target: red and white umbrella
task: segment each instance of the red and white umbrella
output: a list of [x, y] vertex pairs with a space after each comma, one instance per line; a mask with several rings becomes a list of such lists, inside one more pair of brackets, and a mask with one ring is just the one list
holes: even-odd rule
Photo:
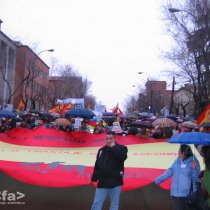
[[186, 121], [180, 124], [183, 126], [189, 128], [193, 128], [198, 127], [197, 123], [190, 121]]
[[72, 123], [70, 121], [64, 118], [59, 118], [55, 120], [55, 123], [62, 126], [68, 126]]
[[155, 128], [155, 126], [166, 127], [171, 127], [176, 125], [176, 122], [168, 118], [164, 118], [166, 117], [162, 118], [159, 118], [155, 120], [152, 124]]

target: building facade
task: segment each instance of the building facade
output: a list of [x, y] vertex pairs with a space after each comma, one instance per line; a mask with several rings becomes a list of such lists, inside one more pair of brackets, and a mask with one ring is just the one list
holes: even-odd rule
[[166, 81], [158, 81], [148, 80], [145, 85], [145, 90], [146, 94], [145, 97], [145, 101], [147, 105], [148, 109], [148, 111], [153, 113], [155, 114], [159, 114], [161, 109], [164, 107], [169, 108], [170, 104], [171, 94], [171, 90], [167, 90], [167, 85]]
[[8, 104], [12, 104], [13, 108], [17, 109], [21, 99], [22, 99], [24, 103], [25, 109], [43, 109], [46, 107], [48, 83], [49, 77], [49, 68], [37, 54], [27, 46], [20, 43], [12, 40], [5, 34], [1, 30], [1, 25], [2, 21], [0, 19], [0, 108], [4, 108]]
[[14, 107], [17, 108], [19, 103], [21, 99], [23, 100], [25, 109], [32, 109], [45, 110], [48, 106], [48, 99], [47, 95], [49, 76], [49, 68], [47, 64], [35, 53], [27, 46], [17, 42], [16, 60], [15, 83], [15, 87], [16, 93], [14, 97]]
[[16, 46], [12, 40], [6, 35], [1, 31], [1, 25], [2, 21], [0, 19], [0, 107], [2, 108], [7, 104], [13, 104], [13, 99], [15, 80], [15, 74], [16, 56]]
[[174, 106], [175, 112], [176, 114], [181, 116], [186, 117], [186, 115], [193, 115], [194, 109], [195, 104], [192, 92], [192, 86], [191, 86], [187, 84], [185, 86], [180, 88], [181, 89], [176, 90], [174, 94]]

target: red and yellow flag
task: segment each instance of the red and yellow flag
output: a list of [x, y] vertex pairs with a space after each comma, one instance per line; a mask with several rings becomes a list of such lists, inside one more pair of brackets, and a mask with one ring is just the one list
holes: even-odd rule
[[123, 113], [119, 107], [119, 106], [118, 102], [116, 106], [113, 110], [113, 113], [117, 114], [121, 114], [119, 115], [123, 114]]
[[197, 120], [197, 124], [199, 125], [205, 122], [210, 122], [210, 103], [204, 110], [201, 114]]
[[60, 110], [61, 115], [62, 114], [69, 110], [73, 108], [73, 104], [70, 103], [66, 105], [62, 105], [61, 109]]
[[24, 107], [23, 101], [21, 97], [18, 107], [18, 111], [22, 111]]
[[60, 109], [60, 105], [58, 104], [57, 104], [49, 110], [50, 113], [53, 112], [59, 113]]

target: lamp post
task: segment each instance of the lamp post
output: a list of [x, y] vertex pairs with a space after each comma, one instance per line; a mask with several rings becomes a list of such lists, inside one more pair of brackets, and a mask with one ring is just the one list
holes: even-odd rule
[[151, 80], [151, 78], [150, 74], [149, 74], [146, 72], [138, 72], [138, 74], [147, 74], [148, 76], [147, 80], [149, 80], [147, 81]]
[[48, 51], [49, 52], [54, 52], [54, 49], [45, 49], [47, 50], [43, 50], [38, 53], [37, 56], [44, 52]]
[[186, 47], [189, 53], [189, 58], [192, 55], [194, 61], [190, 60], [191, 63], [194, 63], [194, 67], [193, 80], [193, 84], [196, 85], [196, 90], [193, 90], [194, 100], [195, 104], [194, 105], [194, 114], [196, 118], [201, 112], [204, 108], [209, 102], [209, 92], [210, 88], [209, 83], [209, 78], [205, 76], [205, 72], [209, 72], [209, 67], [210, 63], [209, 56], [210, 53], [209, 48], [209, 37], [210, 33], [209, 26], [209, 7], [204, 7], [204, 8], [200, 5], [199, 9], [194, 6], [191, 8], [193, 12], [181, 9], [172, 8], [168, 8], [168, 11], [171, 13], [183, 12], [187, 14], [186, 16], [187, 20], [185, 18], [181, 18], [179, 24], [183, 29], [184, 34], [186, 35], [185, 39]]
[[181, 10], [180, 9], [172, 8], [168, 8], [168, 11], [172, 13], [180, 12]]
[[[175, 78], [173, 75], [172, 90], [171, 97], [170, 108], [169, 113], [172, 114], [173, 107], [174, 101], [174, 94], [175, 82]], [[186, 10], [174, 8], [168, 8], [168, 11], [171, 13], [184, 12], [186, 13], [195, 19], [196, 17], [192, 14]]]
[[168, 11], [171, 13], [184, 12], [188, 14], [194, 18], [196, 17], [191, 13], [186, 10], [174, 8], [168, 8]]
[[174, 98], [175, 84], [175, 76], [173, 76], [172, 88], [171, 99], [170, 108], [169, 113], [172, 114], [173, 105], [174, 103]]

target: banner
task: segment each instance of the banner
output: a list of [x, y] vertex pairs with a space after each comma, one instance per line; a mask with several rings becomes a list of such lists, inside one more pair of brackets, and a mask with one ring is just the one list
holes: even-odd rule
[[105, 112], [106, 106], [101, 104], [96, 104], [95, 106], [95, 110], [94, 111], [101, 113]]
[[66, 105], [69, 104], [73, 104], [74, 106], [75, 107], [84, 108], [85, 104], [84, 106], [84, 98], [68, 98], [63, 100], [57, 99], [57, 103]]
[[4, 106], [4, 110], [8, 111], [12, 111], [13, 109], [13, 104], [7, 104]]
[[[58, 130], [41, 127], [34, 130], [18, 127], [0, 135], [0, 170], [17, 180], [30, 184], [56, 188], [86, 185], [90, 184], [90, 179], [92, 174], [97, 152], [99, 148], [105, 144], [105, 134], [92, 134], [84, 131], [67, 133]], [[129, 135], [125, 136], [117, 135], [116, 141], [121, 144], [127, 145], [128, 149], [128, 157], [125, 163], [125, 173], [123, 190], [130, 190], [144, 186], [153, 182], [155, 178], [165, 171], [173, 162], [177, 158], [179, 145], [166, 143], [164, 139], [159, 140], [151, 139], [142, 139], [136, 136]], [[169, 189], [170, 181], [162, 183], [162, 188]]]

